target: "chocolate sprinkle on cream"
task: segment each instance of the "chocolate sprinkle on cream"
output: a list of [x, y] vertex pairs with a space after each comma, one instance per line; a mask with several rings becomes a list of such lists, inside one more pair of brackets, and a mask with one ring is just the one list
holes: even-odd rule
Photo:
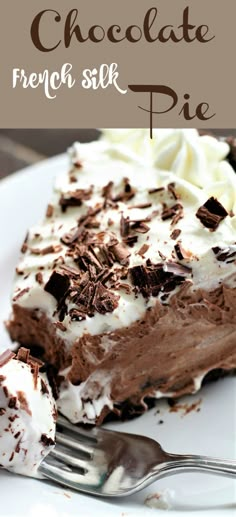
[[28, 248], [27, 242], [28, 240], [29, 234], [27, 231], [27, 233], [21, 248], [21, 253], [24, 253], [22, 254], [26, 253], [26, 252]]
[[130, 229], [133, 230], [138, 233], [143, 233], [143, 234], [148, 232], [150, 228], [145, 222], [141, 221], [135, 221], [130, 225]]
[[49, 204], [48, 204], [46, 212], [46, 217], [48, 218], [52, 217], [54, 210], [53, 205]]
[[149, 188], [148, 193], [151, 194], [159, 193], [165, 191], [165, 187], [158, 187], [160, 188], [156, 188], [150, 189]]
[[131, 281], [135, 288], [146, 298], [153, 296], [157, 296], [161, 291], [168, 292], [173, 290], [184, 281], [184, 276], [176, 275], [172, 272], [164, 271], [163, 265], [162, 263], [154, 264], [150, 263], [150, 261], [147, 261], [147, 265], [135, 266], [129, 269]]
[[40, 441], [42, 442], [45, 447], [53, 446], [55, 445], [55, 441], [51, 438], [46, 435], [47, 434], [42, 434], [41, 437]]
[[68, 276], [55, 271], [54, 270], [51, 276], [46, 284], [44, 288], [45, 291], [49, 293], [59, 302], [64, 298], [69, 288], [70, 284], [70, 280]]
[[222, 249], [223, 248], [217, 247], [213, 247], [212, 249], [215, 255], [216, 255], [216, 259], [221, 262], [231, 263], [236, 262], [236, 249], [230, 247]]
[[130, 229], [130, 218], [128, 217], [125, 218], [122, 213], [120, 221], [120, 233], [122, 238], [124, 238], [128, 237]]
[[172, 194], [172, 196], [175, 200], [179, 199], [180, 196], [176, 193], [175, 188], [175, 183], [169, 183], [167, 187], [168, 191]]
[[195, 216], [200, 220], [203, 225], [211, 231], [215, 231], [218, 227], [221, 221], [227, 217], [228, 213], [220, 202], [215, 198], [211, 197], [199, 208]]
[[30, 350], [23, 347], [22, 347], [18, 350], [16, 358], [21, 361], [27, 364], [28, 364], [30, 355]]
[[39, 273], [36, 273], [35, 278], [36, 280], [40, 285], [43, 284], [43, 276], [41, 272], [37, 272]]
[[179, 236], [181, 234], [181, 230], [179, 229], [174, 229], [171, 234], [170, 237], [172, 240], [176, 240]]
[[148, 250], [150, 246], [149, 245], [144, 243], [141, 247], [137, 253], [139, 255], [142, 257]]
[[150, 208], [152, 205], [152, 203], [148, 203], [148, 202], [146, 203], [142, 203], [134, 205], [131, 205], [127, 208], [132, 209], [143, 209]]
[[55, 245], [51, 245], [41, 249], [39, 248], [31, 248], [30, 250], [33, 255], [44, 255], [54, 253], [60, 253], [58, 252], [62, 251], [62, 246], [59, 244]]
[[7, 348], [0, 356], [0, 367], [2, 367], [6, 364], [12, 359], [14, 358], [16, 354], [10, 350], [8, 349]]
[[129, 263], [130, 252], [124, 244], [118, 242], [109, 248], [110, 250], [113, 254], [116, 260], [122, 265], [128, 265]]
[[124, 190], [112, 199], [113, 202], [117, 202], [121, 201], [124, 202], [128, 201], [134, 197], [136, 193], [136, 190], [131, 186], [128, 178], [124, 178], [123, 180], [124, 186]]
[[63, 323], [59, 321], [58, 321], [54, 323], [55, 327], [62, 331], [62, 332], [66, 332], [67, 328], [66, 330], [65, 324], [64, 326]]
[[163, 202], [162, 219], [164, 221], [170, 219], [172, 219], [172, 221], [171, 225], [173, 225], [177, 223], [183, 216], [183, 206], [179, 203], [177, 203], [171, 207], [169, 207], [164, 203]]
[[178, 243], [174, 246], [175, 253], [177, 257], [180, 260], [184, 260], [182, 259], [188, 258], [184, 251], [184, 250], [181, 245], [182, 244]]
[[[28, 405], [27, 399], [24, 392], [22, 391], [17, 391], [17, 394], [21, 409], [25, 411], [29, 416], [32, 416], [32, 413]], [[15, 399], [17, 398], [15, 397], [14, 397]], [[11, 407], [10, 405], [9, 407]]]
[[67, 194], [63, 194], [60, 199], [59, 203], [63, 212], [65, 212], [68, 207], [72, 207], [81, 206], [83, 202], [83, 201], [91, 199], [91, 197], [93, 192], [93, 188], [92, 186], [88, 189], [78, 189], [74, 191], [68, 192]]
[[9, 401], [8, 406], [9, 408], [13, 409], [17, 409], [17, 397], [12, 396]]
[[25, 288], [19, 291], [13, 299], [13, 302], [15, 302], [25, 294], [28, 292], [29, 292], [30, 288], [28, 287], [26, 288]]

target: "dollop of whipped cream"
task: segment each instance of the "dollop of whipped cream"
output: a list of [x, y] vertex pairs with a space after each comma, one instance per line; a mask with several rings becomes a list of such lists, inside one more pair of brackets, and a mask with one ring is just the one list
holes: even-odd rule
[[[15, 354], [9, 351], [5, 351], [0, 357], [0, 465], [6, 469], [12, 472], [27, 476], [37, 477], [41, 477], [38, 469], [43, 459], [50, 451], [54, 445], [55, 441], [55, 433], [56, 407], [46, 375], [39, 373], [37, 363], [31, 361], [25, 362], [16, 358]], [[28, 354], [25, 350], [25, 358]]]
[[158, 169], [172, 172], [178, 177], [203, 190], [208, 197], [213, 196], [217, 198], [228, 211], [236, 212], [236, 178], [234, 170], [231, 166], [225, 159], [229, 153], [229, 146], [226, 142], [207, 135], [199, 136], [197, 129], [153, 129], [153, 140], [150, 141], [149, 129], [116, 129], [103, 131], [103, 141], [109, 143], [111, 155], [122, 157], [125, 161], [130, 160], [140, 161]]

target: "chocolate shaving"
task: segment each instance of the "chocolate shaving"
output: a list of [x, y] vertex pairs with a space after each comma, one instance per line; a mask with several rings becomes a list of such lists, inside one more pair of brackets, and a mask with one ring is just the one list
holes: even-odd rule
[[149, 189], [148, 192], [149, 194], [153, 194], [165, 191], [165, 188], [163, 187], [159, 187], [157, 188]]
[[18, 417], [19, 419], [19, 415], [15, 414], [16, 415], [12, 415], [8, 417], [9, 420], [12, 424]]
[[146, 268], [144, 265], [139, 266], [135, 266], [129, 269], [132, 284], [134, 285], [135, 289], [141, 293], [145, 298], [152, 296], [157, 296], [161, 291], [165, 292], [169, 292], [173, 290], [185, 280], [183, 276], [179, 275], [176, 275], [172, 272], [168, 272], [164, 270], [162, 263], [155, 264], [151, 264], [148, 259]]
[[[25, 411], [29, 416], [32, 416], [32, 413], [30, 409], [28, 404], [27, 399], [24, 392], [22, 391], [17, 391], [17, 394], [21, 409]], [[16, 400], [16, 397], [15, 398]]]
[[93, 247], [88, 247], [84, 245], [81, 245], [76, 247], [74, 255], [74, 260], [79, 266], [81, 270], [86, 272], [89, 268], [90, 267], [94, 269], [95, 274], [99, 273], [103, 268], [103, 267], [100, 261], [97, 257], [94, 251]]
[[[18, 453], [20, 452], [20, 446], [22, 439], [20, 439], [17, 443], [15, 448], [15, 452]], [[16, 438], [20, 436], [20, 432], [16, 434], [19, 436], [15, 436], [17, 435], [13, 436]]]
[[95, 288], [95, 290], [93, 300], [93, 305], [97, 312], [101, 314], [105, 314], [108, 312], [113, 312], [116, 307], [117, 309], [119, 297], [104, 287], [101, 282], [98, 282]]
[[9, 394], [8, 388], [5, 386], [3, 386], [3, 391], [5, 395], [6, 398], [8, 398]]
[[221, 262], [232, 263], [236, 261], [236, 249], [234, 248], [228, 247], [224, 249], [223, 249], [219, 247], [213, 247], [212, 249], [215, 255], [217, 260]]
[[127, 208], [132, 209], [143, 209], [150, 208], [152, 205], [152, 203], [148, 202], [150, 203], [146, 202], [148, 203], [142, 203], [134, 205], [131, 205]]
[[74, 191], [71, 191], [66, 194], [61, 196], [59, 203], [63, 212], [65, 212], [66, 211], [68, 207], [72, 207], [81, 206], [83, 202], [83, 201], [91, 199], [91, 197], [93, 192], [93, 188], [92, 186], [88, 189], [78, 189]]
[[43, 285], [43, 276], [41, 272], [38, 272], [35, 276], [36, 281], [41, 285], [42, 283]]
[[24, 275], [24, 271], [19, 269], [20, 268], [16, 267], [16, 273], [19, 275]]
[[148, 250], [150, 246], [149, 245], [144, 243], [141, 247], [137, 253], [139, 255], [142, 257]]
[[120, 233], [122, 238], [124, 238], [128, 237], [130, 229], [130, 221], [129, 217], [124, 217], [122, 213], [120, 221]]
[[77, 278], [81, 276], [81, 273], [79, 269], [74, 268], [70, 266], [64, 265], [63, 265], [59, 268], [72, 278]]
[[9, 459], [9, 463], [10, 462], [14, 459], [14, 451], [13, 451]]
[[54, 323], [55, 327], [62, 331], [62, 332], [66, 332], [67, 329], [66, 328], [61, 321], [58, 321]]
[[6, 409], [4, 408], [0, 408], [0, 416], [2, 416], [6, 413]]
[[0, 386], [6, 379], [6, 377], [2, 375], [0, 375]]
[[180, 196], [176, 193], [175, 188], [175, 183], [169, 183], [167, 186], [168, 191], [170, 192], [175, 200], [179, 199]]
[[51, 438], [49, 437], [44, 433], [43, 435], [42, 433], [40, 440], [43, 444], [46, 447], [50, 447], [55, 445], [55, 441]]
[[172, 240], [176, 240], [179, 236], [181, 234], [181, 230], [179, 229], [174, 229], [171, 234], [170, 237]]
[[30, 355], [30, 350], [23, 347], [22, 347], [18, 350], [16, 358], [21, 361], [27, 364], [28, 364]]
[[10, 350], [8, 349], [1, 353], [0, 358], [0, 367], [2, 367], [6, 364], [12, 359], [16, 356], [16, 354]]
[[55, 367], [50, 364], [44, 364], [41, 370], [42, 373], [46, 373], [47, 378], [52, 391], [53, 396], [56, 401], [58, 398], [59, 392], [57, 382], [57, 373]]
[[82, 225], [86, 227], [87, 224], [90, 219], [95, 216], [102, 211], [104, 207], [103, 204], [99, 203], [93, 208], [89, 207], [89, 208], [86, 214], [82, 215], [78, 220], [78, 226]]
[[44, 288], [45, 291], [49, 293], [59, 302], [65, 297], [70, 285], [70, 280], [68, 276], [55, 271], [54, 270]]
[[30, 288], [28, 287], [26, 288], [25, 288], [19, 291], [13, 298], [13, 302], [15, 302], [21, 297], [28, 292], [29, 292]]
[[164, 261], [166, 260], [166, 256], [159, 250], [158, 249], [158, 253], [161, 259]]
[[42, 378], [41, 381], [41, 392], [44, 396], [44, 394], [49, 394], [49, 391], [47, 386], [44, 380]]
[[172, 219], [172, 225], [176, 224], [183, 216], [183, 206], [179, 203], [177, 203], [171, 207], [169, 207], [164, 203], [163, 202], [163, 207], [162, 214], [161, 216], [163, 221], [170, 219]]
[[52, 217], [54, 210], [53, 205], [49, 204], [48, 204], [46, 212], [46, 217], [48, 218]]
[[124, 190], [112, 199], [113, 202], [117, 202], [121, 201], [123, 202], [128, 201], [134, 197], [136, 192], [136, 190], [131, 186], [128, 178], [124, 178], [123, 180], [124, 184]]
[[106, 208], [108, 203], [107, 202], [112, 200], [112, 189], [114, 184], [111, 180], [107, 185], [103, 187], [102, 191], [102, 195], [105, 199], [104, 204], [104, 208]]
[[174, 247], [175, 253], [176, 255], [179, 260], [184, 260], [182, 259], [188, 258], [188, 257], [185, 252], [183, 248], [179, 242], [177, 244], [176, 243]]
[[125, 294], [130, 294], [132, 290], [132, 289], [130, 285], [126, 283], [122, 283], [118, 282], [115, 287], [116, 287], [117, 291], [118, 290], [120, 289], [125, 291], [127, 293]]
[[66, 245], [69, 246], [78, 241], [78, 240], [83, 241], [84, 238], [87, 233], [87, 232], [84, 226], [82, 226], [76, 229], [73, 229], [69, 232], [61, 237], [61, 242]]
[[81, 160], [77, 159], [74, 163], [73, 161], [74, 168], [75, 166], [78, 170], [79, 169], [83, 168], [83, 162], [82, 164]]
[[99, 281], [96, 283], [89, 280], [85, 285], [82, 290], [78, 289], [78, 293], [73, 300], [76, 305], [78, 309], [75, 311], [72, 309], [69, 314], [73, 319], [81, 321], [86, 316], [93, 317], [95, 310], [101, 314], [105, 314], [107, 312], [112, 312], [118, 305], [118, 301], [119, 297], [114, 294], [108, 289]]
[[227, 217], [228, 213], [220, 202], [215, 198], [211, 197], [199, 208], [195, 216], [200, 220], [203, 225], [211, 231], [215, 231], [218, 227], [220, 223], [223, 219]]
[[28, 247], [27, 243], [29, 235], [28, 231], [27, 233], [21, 248], [21, 252], [24, 253], [27, 251]]
[[135, 243], [136, 244], [138, 240], [138, 236], [132, 235], [131, 237], [131, 235], [123, 239], [126, 244], [131, 247], [133, 247]]
[[119, 243], [117, 243], [109, 248], [113, 254], [115, 258], [115, 260], [121, 264], [122, 265], [128, 265], [129, 263], [130, 252], [124, 244], [117, 242]]
[[8, 406], [11, 409], [17, 409], [17, 397], [12, 396], [9, 401]]
[[180, 275], [187, 276], [191, 274], [192, 273], [192, 269], [190, 267], [174, 262], [167, 261], [166, 263], [165, 261], [164, 270], [167, 272], [174, 273], [174, 274], [179, 276]]
[[61, 251], [62, 251], [62, 246], [59, 244], [55, 245], [50, 245], [46, 247], [41, 249], [39, 248], [31, 248], [30, 250], [33, 255], [44, 255], [53, 253], [57, 253]]
[[134, 230], [135, 232], [144, 234], [148, 232], [150, 228], [145, 222], [141, 221], [134, 221], [130, 226], [130, 230]]
[[31, 368], [31, 372], [33, 376], [34, 386], [35, 391], [37, 388], [39, 373], [39, 364], [38, 366], [37, 362], [31, 361], [30, 364]]
[[81, 321], [86, 319], [86, 314], [82, 312], [77, 309], [70, 309], [69, 314], [72, 322], [73, 321]]
[[77, 181], [77, 179], [75, 175], [73, 174], [69, 174], [69, 182], [72, 183], [76, 183]]

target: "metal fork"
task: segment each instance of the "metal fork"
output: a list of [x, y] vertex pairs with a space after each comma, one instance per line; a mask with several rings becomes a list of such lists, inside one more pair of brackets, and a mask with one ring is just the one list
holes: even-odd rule
[[79, 491], [98, 496], [109, 497], [115, 497], [126, 496], [141, 490], [155, 481], [169, 475], [187, 472], [204, 472], [236, 478], [236, 460], [218, 459], [195, 455], [179, 455], [166, 453], [156, 441], [147, 437], [95, 428], [88, 430], [74, 425], [62, 417], [58, 418], [58, 431], [56, 437], [56, 446], [41, 464], [40, 471], [43, 476], [63, 485]]

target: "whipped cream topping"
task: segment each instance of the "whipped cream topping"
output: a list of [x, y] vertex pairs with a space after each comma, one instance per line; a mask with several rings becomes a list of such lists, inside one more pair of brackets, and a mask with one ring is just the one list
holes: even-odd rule
[[0, 367], [0, 465], [10, 471], [27, 476], [37, 477], [41, 477], [38, 471], [38, 468], [43, 459], [50, 451], [53, 446], [55, 438], [55, 427], [56, 409], [54, 400], [46, 376], [36, 371], [32, 374], [32, 364], [25, 363], [15, 358], [10, 357], [7, 362]]
[[[197, 209], [211, 196], [217, 194], [217, 198], [229, 212], [236, 208], [236, 176], [231, 166], [224, 159], [230, 150], [227, 144], [208, 136], [199, 136], [196, 130], [161, 130], [155, 131], [153, 143], [149, 139], [147, 130], [107, 131], [100, 141], [87, 144], [75, 144], [69, 153], [71, 159], [70, 174], [66, 172], [57, 179], [51, 204], [52, 216], [46, 217], [42, 224], [31, 229], [27, 241], [27, 249], [19, 264], [14, 287], [13, 302], [29, 309], [38, 309], [44, 311], [49, 318], [55, 322], [59, 319], [56, 313], [57, 300], [43, 288], [50, 277], [53, 269], [64, 263], [70, 266], [75, 267], [74, 259], [67, 254], [69, 248], [59, 240], [68, 232], [76, 228], [77, 220], [98, 203], [104, 202], [102, 195], [102, 189], [112, 178], [114, 195], [118, 195], [123, 187], [124, 178], [128, 178], [136, 193], [132, 200], [118, 202], [118, 208], [110, 207], [96, 216], [100, 226], [95, 232], [109, 232], [120, 240], [120, 224], [121, 214], [133, 221], [148, 218], [153, 211], [159, 212], [148, 224], [149, 229], [148, 233], [139, 233], [137, 242], [130, 248], [129, 267], [141, 265], [148, 259], [154, 263], [171, 261], [177, 260], [174, 247], [179, 240], [188, 257], [180, 263], [191, 267], [192, 273], [188, 277], [193, 283], [193, 288], [204, 288], [213, 289], [222, 282], [232, 285], [235, 280], [235, 262], [219, 261], [211, 248], [219, 248], [224, 250], [229, 247], [232, 254], [236, 251], [235, 238], [236, 216], [225, 218], [213, 233], [204, 227], [196, 216]], [[63, 321], [66, 333], [57, 327], [57, 331], [69, 344], [85, 333], [98, 334], [129, 325], [141, 317], [147, 307], [156, 304], [156, 298], [150, 298], [148, 302], [142, 296], [120, 289], [113, 292], [119, 296], [118, 306], [112, 313], [102, 314], [96, 313], [93, 318], [87, 317], [82, 321], [72, 321], [67, 313]], [[61, 196], [79, 189], [90, 189], [93, 184], [92, 198], [82, 201], [81, 206], [69, 207], [63, 213], [60, 204]], [[172, 225], [172, 219], [162, 220], [162, 212], [163, 202], [169, 207], [179, 201], [183, 207], [183, 217], [176, 225]], [[178, 201], [174, 200], [167, 186], [174, 182]], [[176, 242], [170, 237], [177, 228], [181, 232]], [[138, 253], [144, 244], [148, 249], [142, 257]], [[150, 194], [151, 190], [163, 187], [165, 190]], [[82, 164], [81, 168], [74, 166], [71, 173], [71, 167], [78, 162]], [[75, 307], [71, 302], [68, 307], [68, 312]], [[227, 175], [221, 174], [221, 170], [227, 171]], [[225, 181], [216, 180], [223, 176]], [[37, 280], [39, 272], [42, 280]], [[147, 208], [137, 207], [146, 204]], [[128, 278], [124, 283], [130, 283]]]
[[[57, 299], [44, 289], [54, 270], [60, 270], [60, 266], [78, 267], [62, 238], [77, 229], [79, 219], [104, 202], [104, 188], [112, 181], [112, 195], [118, 202], [109, 204], [96, 214], [97, 228], [93, 227], [92, 232], [99, 235], [104, 244], [112, 237], [121, 242], [121, 217], [133, 222], [144, 220], [149, 230], [136, 232], [137, 240], [127, 247], [129, 255], [129, 269], [146, 264], [147, 259], [153, 264], [162, 263], [164, 271], [168, 271], [172, 264], [180, 263], [185, 269], [184, 277], [191, 285], [192, 290], [202, 289], [213, 290], [223, 283], [230, 287], [236, 286], [235, 262], [236, 200], [236, 174], [226, 159], [229, 152], [229, 144], [209, 136], [200, 136], [195, 129], [158, 129], [154, 131], [154, 138], [150, 142], [148, 130], [104, 130], [101, 140], [86, 144], [75, 143], [69, 151], [68, 171], [57, 178], [53, 194], [44, 222], [30, 229], [22, 258], [17, 268], [12, 302], [25, 308], [41, 310], [55, 326], [55, 331], [69, 349], [77, 339], [88, 333], [94, 335], [111, 332], [117, 329], [128, 326], [142, 317], [147, 309], [155, 305], [158, 299], [161, 303], [168, 303], [168, 298], [178, 291], [180, 284], [167, 294], [161, 289], [158, 296], [145, 297], [134, 290], [129, 276], [110, 289], [118, 301], [113, 311], [104, 313], [95, 312], [92, 317], [88, 314], [77, 322], [70, 315], [77, 305], [72, 299], [67, 299], [67, 310], [59, 320]], [[66, 381], [59, 401], [59, 408], [73, 420], [91, 421], [96, 418], [104, 405], [111, 405], [108, 386], [99, 395], [97, 406], [84, 406], [83, 397], [89, 382], [76, 387]], [[230, 214], [221, 220], [215, 231], [210, 231], [196, 216], [197, 211], [213, 195]], [[77, 206], [63, 206], [62, 202], [81, 189], [87, 193]], [[163, 218], [164, 207], [168, 210], [177, 204], [181, 205], [180, 216], [174, 222], [172, 217]], [[124, 191], [127, 179], [134, 192], [134, 196], [126, 199], [119, 194]], [[176, 243], [184, 250], [184, 257], [178, 258]], [[116, 261], [111, 268], [112, 272], [121, 265]], [[74, 402], [68, 410], [69, 399]]]

